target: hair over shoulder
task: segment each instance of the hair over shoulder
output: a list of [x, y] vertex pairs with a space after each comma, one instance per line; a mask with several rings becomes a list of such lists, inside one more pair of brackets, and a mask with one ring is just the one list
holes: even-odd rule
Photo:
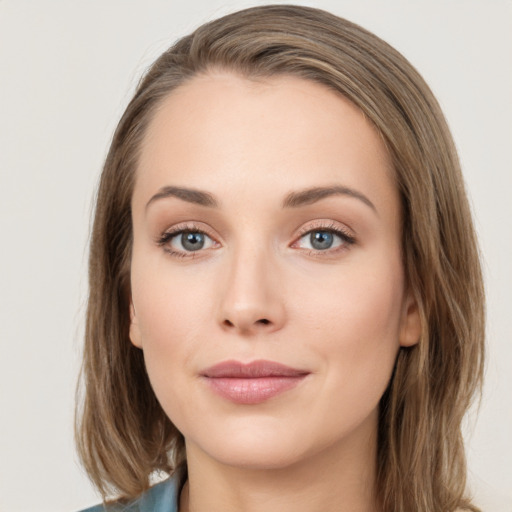
[[76, 437], [79, 454], [91, 479], [104, 497], [134, 498], [150, 486], [150, 476], [157, 471], [171, 472], [185, 461], [184, 439], [160, 407], [149, 383], [142, 352], [129, 342], [130, 263], [132, 238], [131, 200], [140, 147], [147, 127], [160, 103], [170, 92], [200, 74], [219, 69], [230, 71], [251, 79], [263, 79], [279, 75], [291, 75], [320, 83], [351, 100], [379, 131], [391, 158], [402, 207], [402, 251], [406, 278], [421, 310], [422, 334], [418, 345], [400, 349], [390, 384], [381, 400], [378, 433], [377, 496], [384, 512], [479, 510], [465, 497], [467, 471], [460, 423], [482, 381], [484, 356], [484, 295], [478, 248], [470, 210], [454, 144], [439, 105], [423, 79], [402, 55], [372, 33], [350, 22], [319, 9], [289, 5], [268, 5], [239, 11], [206, 24], [176, 42], [147, 71], [117, 126], [98, 187], [89, 261], [89, 290], [83, 363], [76, 418]]

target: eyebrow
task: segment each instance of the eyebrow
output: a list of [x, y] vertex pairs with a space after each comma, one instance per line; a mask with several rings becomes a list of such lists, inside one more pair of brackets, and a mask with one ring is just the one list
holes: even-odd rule
[[172, 186], [167, 186], [162, 188], [154, 195], [151, 198], [146, 205], [146, 210], [151, 203], [160, 199], [171, 197], [178, 198], [187, 202], [207, 207], [216, 208], [219, 206], [218, 202], [210, 193], [194, 189]]
[[311, 204], [328, 197], [339, 195], [349, 196], [359, 200], [372, 209], [376, 213], [378, 213], [376, 208], [370, 199], [360, 192], [351, 188], [339, 185], [334, 186], [310, 188], [301, 191], [293, 192], [287, 195], [283, 203], [283, 208], [294, 208]]
[[[334, 186], [309, 188], [299, 191], [289, 193], [283, 201], [283, 208], [297, 208], [303, 206], [310, 205], [325, 198], [338, 195], [345, 195], [359, 200], [369, 207], [376, 213], [378, 213], [376, 207], [365, 195], [358, 191], [351, 188], [339, 185]], [[195, 189], [173, 186], [167, 186], [161, 188], [156, 194], [152, 196], [146, 205], [146, 209], [155, 201], [163, 198], [174, 197], [190, 203], [212, 208], [218, 208], [219, 204], [213, 195], [205, 191]]]

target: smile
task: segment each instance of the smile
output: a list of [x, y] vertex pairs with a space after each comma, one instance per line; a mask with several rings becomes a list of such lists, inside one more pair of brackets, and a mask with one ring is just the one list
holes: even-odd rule
[[205, 370], [201, 375], [213, 391], [222, 397], [234, 403], [248, 405], [261, 403], [297, 386], [310, 372], [293, 368], [275, 362], [260, 360], [246, 364], [236, 361], [226, 361]]

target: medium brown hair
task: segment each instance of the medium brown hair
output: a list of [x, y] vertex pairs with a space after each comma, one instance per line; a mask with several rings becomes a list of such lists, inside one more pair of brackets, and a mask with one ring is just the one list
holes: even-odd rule
[[183, 439], [160, 406], [150, 386], [141, 351], [129, 343], [129, 277], [132, 239], [131, 201], [138, 158], [145, 131], [159, 105], [170, 92], [197, 75], [222, 68], [248, 78], [263, 79], [279, 75], [290, 75], [323, 84], [352, 101], [377, 128], [390, 154], [402, 203], [403, 221], [402, 245], [405, 276], [421, 310], [422, 334], [418, 345], [399, 350], [393, 377], [380, 403], [376, 495], [383, 512], [446, 512], [461, 508], [477, 510], [465, 497], [466, 467], [460, 424], [475, 391], [480, 387], [483, 370], [484, 298], [477, 243], [454, 144], [439, 106], [428, 86], [406, 59], [382, 40], [358, 26], [319, 9], [287, 5], [271, 5], [242, 10], [206, 24], [179, 41], [155, 61], [141, 81], [116, 130], [100, 181], [90, 248], [89, 291], [82, 376], [84, 392], [77, 410], [77, 446], [86, 470], [104, 497], [111, 493], [129, 500], [148, 488], [154, 471], [170, 472], [185, 459]]

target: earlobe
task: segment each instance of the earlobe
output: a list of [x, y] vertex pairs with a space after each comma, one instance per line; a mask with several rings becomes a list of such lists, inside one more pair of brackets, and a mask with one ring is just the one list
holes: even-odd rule
[[130, 300], [130, 321], [129, 336], [132, 344], [137, 347], [142, 349], [142, 342], [140, 330], [134, 307], [132, 302]]
[[408, 292], [404, 303], [399, 340], [400, 346], [409, 347], [418, 343], [421, 335], [421, 320], [419, 308], [416, 300], [412, 292]]

